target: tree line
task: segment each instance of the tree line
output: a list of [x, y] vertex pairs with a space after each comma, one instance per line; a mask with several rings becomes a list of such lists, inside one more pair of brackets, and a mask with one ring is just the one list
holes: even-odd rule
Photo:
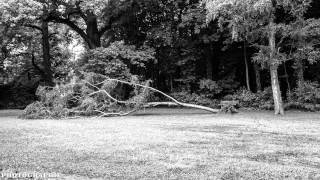
[[[70, 1], [62, 0], [9, 0], [0, 2], [0, 36], [1, 51], [0, 68], [3, 84], [21, 81], [27, 76], [30, 81], [38, 74], [36, 86], [42, 83], [49, 86], [54, 86], [59, 81], [67, 81], [71, 72], [79, 70], [90, 71], [117, 76], [117, 78], [127, 77], [126, 73], [137, 75], [142, 79], [151, 79], [153, 86], [162, 91], [181, 96], [195, 93], [202, 96], [193, 98], [203, 102], [208, 99], [222, 99], [234, 93], [243, 86], [247, 91], [255, 93], [262, 92], [270, 86], [275, 114], [284, 114], [284, 102], [291, 98], [294, 93], [306, 93], [303, 89], [309, 81], [318, 90], [320, 53], [319, 48], [320, 23], [319, 18], [320, 3], [315, 0], [187, 0], [174, 1], [170, 0], [91, 0], [87, 1], [75, 0]], [[72, 60], [73, 56], [69, 46], [76, 43], [83, 49], [79, 58]], [[35, 86], [31, 92], [35, 94]]]

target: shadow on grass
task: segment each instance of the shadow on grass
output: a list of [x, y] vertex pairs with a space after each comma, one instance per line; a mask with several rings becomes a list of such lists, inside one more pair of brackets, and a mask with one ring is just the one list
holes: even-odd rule
[[212, 115], [212, 113], [206, 112], [194, 112], [190, 113], [178, 112], [147, 112], [139, 111], [136, 113], [132, 114], [132, 116], [184, 116], [186, 115], [191, 116], [208, 115]]
[[198, 126], [186, 126], [168, 127], [163, 129], [178, 131], [186, 131], [195, 132], [212, 133], [227, 133], [231, 131], [233, 131], [242, 127], [242, 125], [224, 125], [226, 126], [220, 125], [204, 126], [200, 126], [196, 125]]
[[247, 156], [248, 159], [253, 161], [262, 162], [275, 163], [280, 164], [284, 164], [284, 159], [286, 158], [295, 159], [295, 160], [303, 157], [307, 155], [306, 154], [302, 152], [294, 151], [278, 151], [274, 152], [263, 153], [252, 155]]

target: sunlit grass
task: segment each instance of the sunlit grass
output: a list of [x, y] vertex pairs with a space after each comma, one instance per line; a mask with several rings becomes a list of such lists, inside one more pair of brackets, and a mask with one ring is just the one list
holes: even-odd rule
[[234, 115], [216, 114], [208, 114], [193, 110], [163, 109], [143, 111], [135, 116], [116, 118], [65, 120], [20, 120], [13, 117], [0, 117], [0, 170], [5, 171], [19, 171], [55, 172], [68, 179], [100, 178], [105, 179], [234, 179], [238, 178], [249, 179], [291, 179], [297, 177], [319, 177], [320, 163], [320, 114], [291, 112], [283, 117], [274, 116], [271, 112], [247, 112]]

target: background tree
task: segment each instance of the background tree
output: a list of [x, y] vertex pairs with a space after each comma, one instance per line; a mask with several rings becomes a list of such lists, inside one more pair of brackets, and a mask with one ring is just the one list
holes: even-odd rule
[[[14, 25], [16, 29], [25, 30], [29, 32], [29, 36], [41, 36], [40, 40], [41, 48], [41, 52], [36, 52], [42, 55], [40, 66], [35, 61], [35, 52], [33, 51], [38, 51], [37, 48], [34, 48], [33, 44], [29, 42], [22, 43], [26, 46], [25, 53], [29, 54], [30, 58], [32, 55], [32, 63], [37, 70], [41, 73], [43, 79], [47, 84], [53, 85], [53, 73], [51, 67], [50, 45], [49, 38], [50, 40], [50, 35], [48, 22], [44, 21], [44, 18], [47, 13], [47, 7], [45, 4], [41, 4], [36, 2], [32, 2], [11, 0], [12, 1], [7, 1], [4, 5], [4, 13], [10, 16], [10, 19], [7, 19], [6, 22], [9, 22]], [[34, 31], [33, 33], [30, 31]]]
[[297, 83], [297, 87], [302, 87], [305, 82], [304, 73], [307, 66], [307, 63], [312, 64], [316, 63], [320, 54], [318, 47], [319, 43], [319, 32], [314, 29], [319, 29], [319, 24], [320, 26], [319, 20], [311, 19], [305, 19], [301, 17], [291, 24], [290, 32], [290, 36], [292, 40], [292, 43], [290, 48], [292, 53], [290, 58], [294, 59], [294, 68], [296, 71]]
[[[228, 24], [231, 29], [232, 35], [233, 38], [237, 38], [242, 31], [244, 29], [252, 32], [256, 30], [261, 31], [262, 28], [265, 33], [260, 35], [268, 40], [268, 48], [263, 48], [269, 55], [267, 62], [269, 67], [273, 92], [275, 114], [284, 114], [284, 110], [279, 82], [278, 72], [278, 68], [281, 63], [281, 56], [278, 51], [277, 36], [278, 29], [277, 26], [279, 23], [276, 18], [276, 12], [278, 9], [282, 9], [292, 16], [296, 18], [304, 14], [306, 11], [311, 1], [304, 0], [294, 1], [268, 0], [261, 0], [239, 1], [229, 0], [227, 1], [215, 0], [206, 1], [206, 7], [208, 11], [207, 18], [210, 21], [219, 17], [219, 21], [226, 22], [222, 17], [226, 17], [230, 20]], [[263, 57], [267, 57], [265, 53]]]
[[[252, 105], [261, 109], [273, 108], [272, 102], [276, 102], [276, 111], [281, 113], [282, 96], [287, 107], [296, 97], [308, 95], [299, 92], [317, 92], [317, 82], [320, 78], [317, 72], [319, 68], [319, 20], [320, 14], [316, 11], [320, 8], [314, 0], [311, 6], [309, 1], [259, 0], [239, 1], [231, 0], [193, 1], [151, 0], [100, 1], [32, 0], [11, 0], [0, 2], [1, 14], [0, 25], [1, 39], [1, 64], [2, 82], [10, 86], [31, 80], [40, 84], [44, 81], [60, 83], [68, 82], [79, 71], [98, 71], [106, 75], [128, 73], [137, 76], [139, 80], [152, 79], [152, 86], [186, 102], [209, 105], [213, 107], [219, 106], [219, 100], [240, 100], [245, 107]], [[307, 96], [300, 104], [315, 103]], [[275, 89], [272, 96], [270, 85]], [[256, 103], [259, 99], [263, 103]]]
[[[78, 0], [74, 1], [58, 0], [51, 0], [47, 2], [49, 11], [47, 16], [46, 21], [59, 23], [67, 25], [69, 27], [81, 36], [88, 46], [89, 49], [93, 49], [102, 46], [101, 38], [106, 35], [105, 39], [112, 40], [115, 32], [112, 31], [112, 29], [115, 24], [125, 20], [130, 17], [131, 14], [130, 11], [134, 11], [135, 7], [138, 6], [143, 5], [144, 1], [129, 1], [127, 0], [123, 1], [109, 0], [111, 1], [99, 0], [94, 0], [86, 1]], [[106, 42], [105, 44], [110, 44], [110, 42]]]

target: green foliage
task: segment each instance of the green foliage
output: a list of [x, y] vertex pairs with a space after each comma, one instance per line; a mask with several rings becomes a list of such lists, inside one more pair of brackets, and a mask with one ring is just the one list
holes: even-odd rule
[[[270, 60], [269, 56], [270, 54], [270, 49], [268, 47], [264, 46], [260, 46], [259, 48], [259, 52], [255, 53], [252, 57], [252, 61], [261, 65], [262, 68], [267, 68], [269, 64]], [[280, 64], [288, 59], [287, 55], [284, 53], [277, 52], [275, 55], [275, 59], [277, 59], [277, 61], [276, 63]]]
[[239, 102], [237, 101], [221, 101], [220, 106], [221, 104], [220, 112], [225, 113], [231, 113], [231, 114], [239, 112], [237, 110], [237, 109], [239, 106]]
[[68, 117], [71, 113], [71, 109], [67, 108], [69, 107], [69, 103], [73, 100], [74, 96], [74, 87], [71, 83], [66, 85], [58, 85], [54, 87], [39, 87], [36, 94], [40, 100], [27, 106], [22, 116], [20, 117], [27, 119], [33, 119], [56, 118], [64, 118]]
[[229, 76], [225, 78], [217, 81], [215, 81], [208, 79], [204, 79], [200, 80], [199, 85], [200, 93], [205, 94], [206, 94], [212, 97], [216, 97], [223, 94], [226, 94], [234, 92], [234, 91], [237, 87], [238, 89], [239, 83], [234, 81], [234, 77], [233, 76]]
[[[144, 88], [133, 86], [131, 94], [127, 100], [121, 100], [117, 99], [119, 93], [118, 89], [122, 84], [118, 81], [111, 80], [107, 77], [96, 73], [84, 73], [81, 78], [75, 77], [68, 83], [57, 85], [54, 87], [39, 87], [36, 94], [40, 100], [28, 106], [21, 117], [24, 118], [40, 119], [49, 118], [59, 119], [77, 116], [89, 116], [98, 115], [102, 113], [116, 113], [139, 108], [147, 101], [150, 95], [149, 91]], [[145, 86], [149, 86], [149, 81], [147, 81]]]
[[[143, 0], [139, 1], [95, 0], [82, 1], [50, 0], [46, 1], [30, 0], [10, 0], [0, 2], [0, 72], [5, 74], [10, 80], [32, 67], [30, 61], [30, 52], [34, 52], [37, 64], [43, 69], [41, 38], [41, 22], [46, 18], [49, 24], [51, 67], [56, 82], [62, 81], [62, 84], [50, 89], [42, 89], [39, 103], [29, 107], [29, 112], [41, 104], [47, 108], [50, 117], [64, 117], [73, 114], [77, 111], [83, 114], [94, 115], [97, 109], [106, 112], [113, 112], [122, 109], [140, 106], [149, 98], [143, 88], [126, 86], [119, 83], [105, 82], [100, 86], [113, 96], [121, 100], [126, 99], [129, 105], [120, 105], [111, 101], [103, 94], [87, 97], [97, 89], [84, 84], [71, 87], [72, 72], [79, 73], [85, 72], [101, 74], [111, 78], [142, 83], [146, 83], [135, 80], [151, 78], [155, 81], [154, 86], [165, 91], [180, 89], [173, 95], [185, 102], [212, 106], [216, 106], [216, 100], [234, 92], [240, 85], [239, 79], [243, 77], [227, 76], [236, 68], [236, 75], [245, 76], [241, 71], [243, 67], [240, 41], [245, 41], [248, 45], [246, 54], [254, 61], [267, 68], [270, 64], [270, 48], [267, 41], [271, 25], [275, 30], [276, 47], [272, 50], [277, 64], [287, 61], [289, 81], [298, 62], [305, 71], [305, 79], [310, 79], [309, 66], [318, 71], [319, 54], [320, 21], [316, 19], [305, 19], [304, 15], [311, 0], [275, 0], [276, 4], [272, 4], [270, 0], [232, 0], [174, 1], [170, 0], [158, 1], [151, 1]], [[239, 99], [244, 107], [253, 107], [257, 109], [267, 109], [271, 107], [272, 94], [254, 93], [247, 91], [238, 91], [229, 99]], [[318, 88], [301, 88], [294, 91], [290, 98], [301, 104], [317, 104], [311, 101], [316, 99], [316, 95], [308, 93]], [[69, 51], [70, 44], [86, 43], [91, 50], [86, 51], [78, 62], [73, 62], [70, 57], [77, 57]], [[35, 99], [30, 96], [14, 92], [12, 97], [19, 99], [18, 105]], [[78, 78], [94, 83], [100, 83], [105, 78], [91, 76], [91, 80], [80, 75]], [[220, 50], [222, 46], [229, 47], [237, 52], [230, 55]], [[268, 84], [268, 76], [264, 70], [261, 75], [262, 85]], [[253, 80], [254, 75], [250, 71], [249, 76]], [[202, 79], [214, 76], [214, 80]], [[141, 77], [135, 77], [131, 75], [136, 73]], [[284, 14], [289, 17], [276, 17]], [[253, 69], [249, 62], [249, 70]], [[62, 112], [56, 115], [52, 112]], [[206, 69], [206, 65], [213, 67]], [[66, 97], [60, 94], [69, 94]], [[81, 98], [75, 101], [74, 97]], [[185, 90], [189, 92], [179, 92]]]
[[273, 108], [273, 106], [272, 91], [270, 87], [269, 88], [265, 88], [264, 91], [260, 92], [254, 93], [245, 89], [241, 89], [232, 95], [226, 96], [225, 99], [237, 101], [239, 101], [239, 103], [240, 107], [245, 108], [262, 109], [269, 110]]
[[239, 84], [234, 81], [232, 77], [233, 76], [230, 76], [226, 78], [218, 81], [214, 81], [209, 79], [204, 79], [200, 80], [198, 90], [196, 93], [190, 93], [186, 90], [178, 91], [171, 94], [173, 97], [182, 102], [201, 105], [210, 107], [214, 108], [218, 108], [219, 106], [219, 98], [225, 94], [225, 93], [229, 93], [233, 92], [237, 88]]
[[233, 74], [229, 75], [222, 79], [217, 81], [218, 85], [223, 89], [223, 93], [225, 94], [229, 94], [234, 92], [237, 88], [239, 88], [240, 83], [235, 81], [235, 74], [231, 73]]
[[293, 92], [290, 93], [292, 94], [288, 94], [288, 101], [287, 108], [299, 109], [311, 111], [319, 111], [320, 109], [320, 87], [318, 83], [317, 82], [313, 82], [307, 81], [299, 87], [295, 88]]
[[24, 110], [23, 115], [20, 116], [20, 118], [29, 119], [41, 119], [48, 118], [50, 117], [50, 113], [42, 102], [37, 101], [27, 106]]
[[75, 20], [79, 20], [81, 17], [81, 12], [83, 18], [83, 15], [88, 16], [90, 15], [96, 17], [101, 23], [104, 22], [108, 22], [107, 20], [112, 16], [117, 15], [122, 11], [126, 10], [128, 6], [129, 7], [130, 7], [131, 1], [124, 0], [124, 1], [111, 0], [105, 1], [107, 0], [93, 0], [81, 1], [75, 0], [71, 1], [65, 0], [58, 1], [52, 0], [47, 0], [49, 1], [44, 3], [48, 6], [49, 6], [50, 12], [51, 14], [60, 18], [64, 18], [70, 16], [70, 14], [75, 14], [72, 16]]
[[101, 74], [114, 78], [124, 79], [128, 79], [130, 77], [130, 73], [128, 67], [121, 60], [117, 58], [112, 58], [114, 57], [109, 55], [110, 51], [109, 51], [104, 48], [96, 48], [98, 49], [88, 51], [83, 57], [81, 60], [82, 62], [79, 63], [80, 66], [79, 69], [85, 72], [92, 72]]
[[[288, 54], [281, 53], [280, 49], [282, 48], [284, 39], [291, 36], [305, 27], [297, 26], [296, 19], [301, 20], [310, 6], [311, 0], [285, 0], [287, 1], [279, 0], [272, 1], [270, 0], [206, 0], [204, 3], [207, 10], [207, 22], [217, 20], [222, 31], [226, 29], [231, 32], [232, 40], [236, 41], [243, 40], [248, 41], [251, 43], [259, 43], [256, 46], [259, 52], [254, 55], [253, 61], [260, 63], [265, 67], [271, 63], [275, 63], [280, 64], [287, 59]], [[270, 34], [270, 21], [276, 32], [276, 36], [280, 37], [276, 45], [278, 51], [272, 50], [274, 57], [272, 62], [270, 60], [270, 47], [263, 45], [263, 43]], [[292, 17], [289, 22], [292, 24], [287, 25], [284, 23], [273, 23], [276, 15], [277, 9], [282, 9], [286, 15]], [[311, 55], [310, 60], [313, 59]]]
[[290, 99], [301, 103], [305, 103], [320, 104], [320, 87], [318, 83], [316, 82], [311, 82], [307, 81], [301, 86], [296, 88], [290, 96]]
[[222, 92], [223, 90], [223, 88], [215, 81], [208, 79], [202, 79], [201, 81], [200, 79], [200, 84], [199, 86], [200, 90], [205, 91], [207, 93], [218, 94]]
[[131, 75], [128, 66], [134, 66], [138, 68], [145, 68], [145, 63], [155, 60], [154, 55], [154, 49], [146, 47], [136, 48], [135, 46], [125, 45], [124, 42], [114, 42], [109, 47], [105, 48], [97, 48], [93, 50], [89, 50], [89, 51], [85, 53], [78, 63], [79, 69], [86, 72], [92, 72], [108, 76], [108, 77], [122, 79], [130, 79]]
[[16, 0], [10, 0], [5, 2], [0, 2], [0, 50], [0, 73], [4, 74], [8, 77], [8, 81], [12, 81], [16, 77], [20, 75], [26, 68], [26, 64], [28, 64], [26, 61], [28, 53], [31, 50], [28, 48], [36, 46], [34, 44], [40, 39], [37, 37], [38, 32], [23, 26], [29, 22], [34, 18], [31, 12], [32, 10], [36, 10], [28, 6], [25, 6], [24, 3]]

